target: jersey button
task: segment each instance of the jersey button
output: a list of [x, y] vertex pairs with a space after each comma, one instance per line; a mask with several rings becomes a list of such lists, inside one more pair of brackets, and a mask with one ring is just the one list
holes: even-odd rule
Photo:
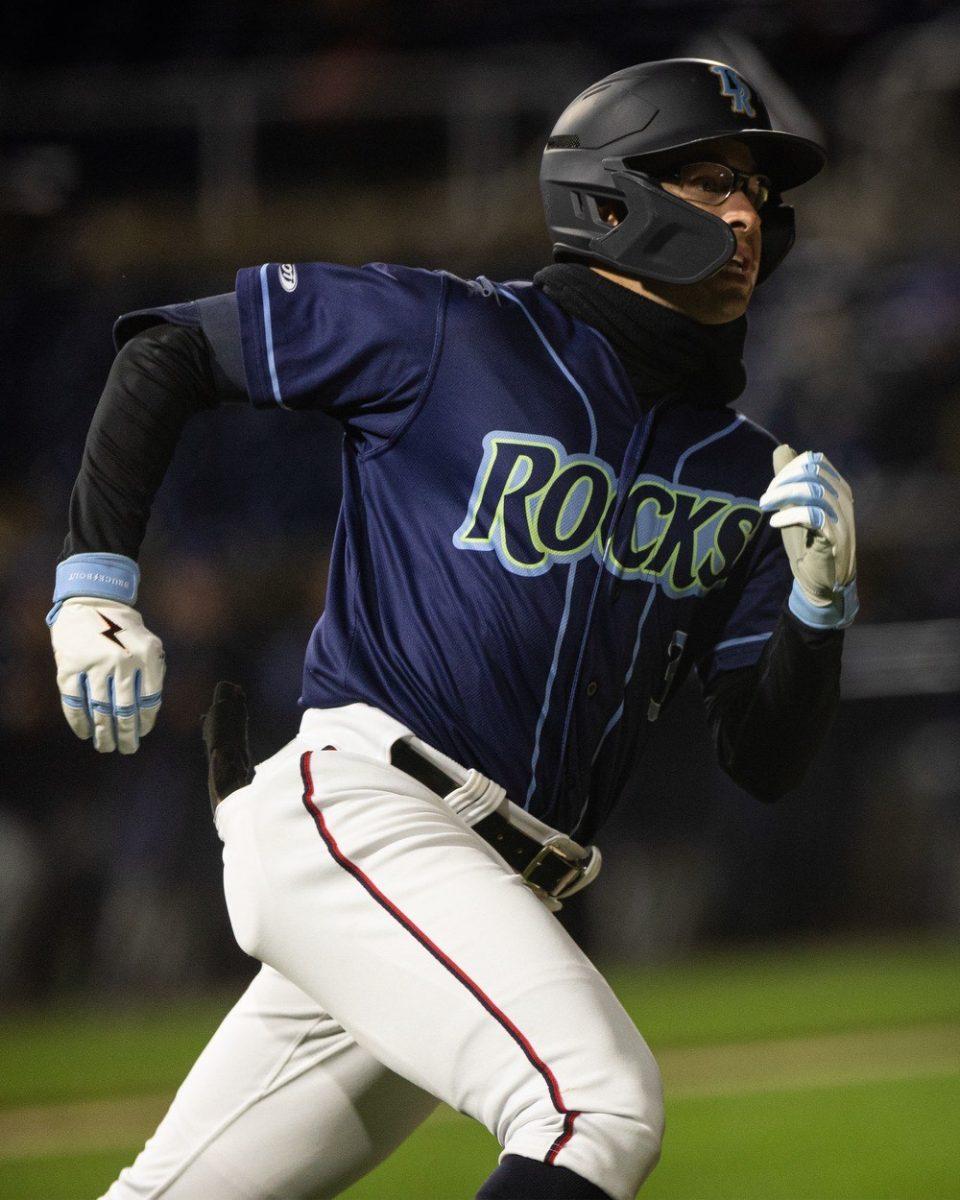
[[592, 680], [587, 684], [586, 692], [589, 697], [593, 697], [596, 693], [598, 689], [598, 684], [596, 680]]

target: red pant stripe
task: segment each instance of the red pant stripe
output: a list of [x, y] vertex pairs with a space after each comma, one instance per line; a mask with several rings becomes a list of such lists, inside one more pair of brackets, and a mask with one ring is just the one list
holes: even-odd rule
[[545, 1162], [552, 1164], [559, 1152], [572, 1136], [574, 1122], [579, 1113], [566, 1107], [553, 1072], [540, 1057], [524, 1034], [469, 976], [378, 888], [359, 866], [348, 858], [340, 849], [315, 801], [314, 789], [310, 767], [312, 752], [308, 751], [301, 756], [300, 767], [304, 787], [303, 804], [312, 817], [323, 841], [334, 860], [356, 880], [378, 904], [406, 930], [447, 970], [463, 985], [519, 1046], [527, 1059], [544, 1080], [552, 1103], [556, 1111], [564, 1116], [564, 1129], [549, 1149]]
[[573, 1128], [576, 1118], [581, 1114], [577, 1111], [568, 1110], [565, 1115], [563, 1130], [552, 1145], [545, 1159], [546, 1163], [552, 1165], [560, 1151], [569, 1141], [573, 1134]]

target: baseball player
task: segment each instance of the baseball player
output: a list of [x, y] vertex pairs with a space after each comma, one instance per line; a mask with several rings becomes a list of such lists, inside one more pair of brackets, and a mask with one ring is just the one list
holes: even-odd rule
[[113, 1200], [234, 1200], [334, 1196], [380, 1161], [442, 1101], [486, 1125], [504, 1150], [478, 1197], [630, 1200], [658, 1160], [664, 1124], [660, 1079], [651, 1052], [609, 987], [552, 914], [600, 869], [592, 839], [616, 802], [644, 803], [638, 763], [663, 707], [692, 667], [698, 672], [721, 765], [749, 793], [771, 800], [798, 783], [836, 706], [843, 631], [857, 611], [851, 489], [821, 451], [795, 453], [729, 407], [745, 386], [741, 355], [749, 297], [791, 248], [795, 218], [780, 196], [819, 172], [824, 152], [811, 141], [774, 129], [758, 92], [727, 64], [680, 58], [628, 68], [588, 88], [562, 114], [543, 153], [542, 184], [555, 261], [529, 282], [502, 283], [392, 265], [267, 264], [238, 271], [235, 293], [128, 314], [116, 324], [117, 356], [89, 430], [50, 618], [63, 711], [73, 730], [101, 752], [133, 753], [158, 716], [164, 672], [162, 647], [136, 611], [139, 550], [151, 504], [187, 418], [224, 400], [325, 412], [343, 427], [343, 500], [333, 547], [326, 607], [306, 648], [299, 733], [216, 806], [229, 913], [239, 945], [264, 965], [202, 1054], [152, 1140], [106, 1194]]

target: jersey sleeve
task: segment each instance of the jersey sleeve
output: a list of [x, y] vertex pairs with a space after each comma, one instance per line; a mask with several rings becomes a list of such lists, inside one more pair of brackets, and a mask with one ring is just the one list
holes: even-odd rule
[[151, 326], [162, 324], [201, 329], [210, 351], [212, 373], [219, 397], [233, 400], [246, 398], [248, 392], [242, 359], [240, 331], [236, 294], [231, 292], [185, 302], [139, 309], [122, 315], [113, 326], [114, 347], [118, 352], [130, 339]]
[[736, 571], [722, 592], [700, 656], [697, 660], [697, 671], [704, 687], [708, 687], [719, 672], [753, 665], [759, 658], [774, 629], [792, 585], [792, 575], [780, 532], [769, 525], [766, 517], [742, 573]]
[[251, 400], [259, 407], [282, 406], [295, 409], [320, 409], [343, 421], [351, 430], [375, 441], [389, 440], [410, 419], [427, 389], [439, 339], [445, 277], [443, 273], [377, 263], [355, 268], [328, 263], [288, 264], [269, 263], [257, 268], [244, 268], [236, 276], [244, 363]]

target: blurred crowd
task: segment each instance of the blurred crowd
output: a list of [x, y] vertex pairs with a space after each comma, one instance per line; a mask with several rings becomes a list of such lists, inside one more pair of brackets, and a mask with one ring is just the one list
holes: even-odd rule
[[[75, 740], [60, 715], [45, 615], [87, 425], [112, 359], [111, 324], [124, 310], [229, 290], [233, 264], [309, 255], [302, 218], [289, 240], [265, 204], [253, 231], [196, 261], [155, 246], [168, 204], [193, 205], [194, 170], [168, 157], [160, 197], [114, 196], [111, 219], [86, 220], [84, 168], [110, 154], [111, 141], [19, 133], [7, 124], [1, 235], [10, 267], [0, 282], [0, 347], [5, 365], [0, 444], [0, 1002], [95, 986], [120, 990], [207, 985], [251, 970], [229, 933], [220, 889], [219, 848], [207, 805], [200, 722], [217, 679], [234, 679], [248, 692], [255, 758], [275, 751], [295, 730], [303, 648], [323, 604], [326, 559], [340, 494], [339, 430], [322, 416], [226, 406], [191, 423], [157, 503], [143, 554], [140, 608], [166, 645], [169, 669], [161, 720], [136, 756], [98, 756]], [[824, 448], [852, 482], [857, 496], [862, 623], [960, 618], [960, 221], [955, 214], [960, 168], [943, 150], [960, 133], [960, 23], [950, 5], [919, 5], [910, 26], [884, 5], [814, 6], [790, 60], [776, 22], [758, 44], [725, 33], [717, 42], [766, 64], [829, 141], [834, 166], [807, 206], [798, 196], [803, 239], [751, 308], [745, 412], [795, 446]], [[600, 957], [656, 958], [711, 939], [906, 927], [960, 930], [960, 711], [956, 694], [897, 694], [845, 701], [824, 752], [800, 792], [770, 809], [739, 793], [715, 767], [694, 683], [664, 716], [658, 748], [638, 775], [636, 790], [601, 839], [608, 877], [564, 917]], [[481, 198], [495, 223], [453, 228], [456, 206], [424, 210], [424, 197], [457, 195], [456, 156], [438, 154], [415, 191], [370, 178], [377, 136], [359, 122], [336, 169], [336, 212], [354, 214], [348, 238], [317, 226], [315, 256], [357, 262], [388, 256], [430, 267], [528, 278], [549, 256], [536, 205], [536, 155], [546, 128], [517, 137], [514, 162], [502, 164], [500, 201], [518, 207], [517, 221], [499, 237], [496, 194]], [[341, 44], [357, 13], [392, 12], [396, 5], [287, 4], [270, 8], [274, 56]], [[171, 36], [154, 52], [188, 74], [200, 45], [240, 58], [266, 8], [206, 3], [187, 46]], [[631, 31], [627, 58], [601, 38], [564, 44], [586, 77], [647, 57], [690, 52], [675, 23]], [[450, 7], [434, 3], [452, 54], [468, 51]], [[680, 7], [639, 4], [613, 6], [624, 20]], [[116, 272], [96, 268], [116, 257], [139, 213], [144, 218]], [[870, 28], [844, 26], [839, 9], [872, 13]], [[585, 6], [553, 4], [562, 33]], [[118, 62], [137, 57], [116, 33]], [[296, 17], [305, 20], [307, 45], [295, 41]], [[438, 255], [427, 253], [425, 211]], [[793, 6], [766, 4], [765, 20]], [[339, 118], [331, 144], [347, 146]], [[746, 22], [756, 5], [731, 6]], [[280, 158], [270, 186], [283, 191]], [[328, 176], [315, 190], [332, 197]], [[302, 184], [291, 163], [291, 191]]]

